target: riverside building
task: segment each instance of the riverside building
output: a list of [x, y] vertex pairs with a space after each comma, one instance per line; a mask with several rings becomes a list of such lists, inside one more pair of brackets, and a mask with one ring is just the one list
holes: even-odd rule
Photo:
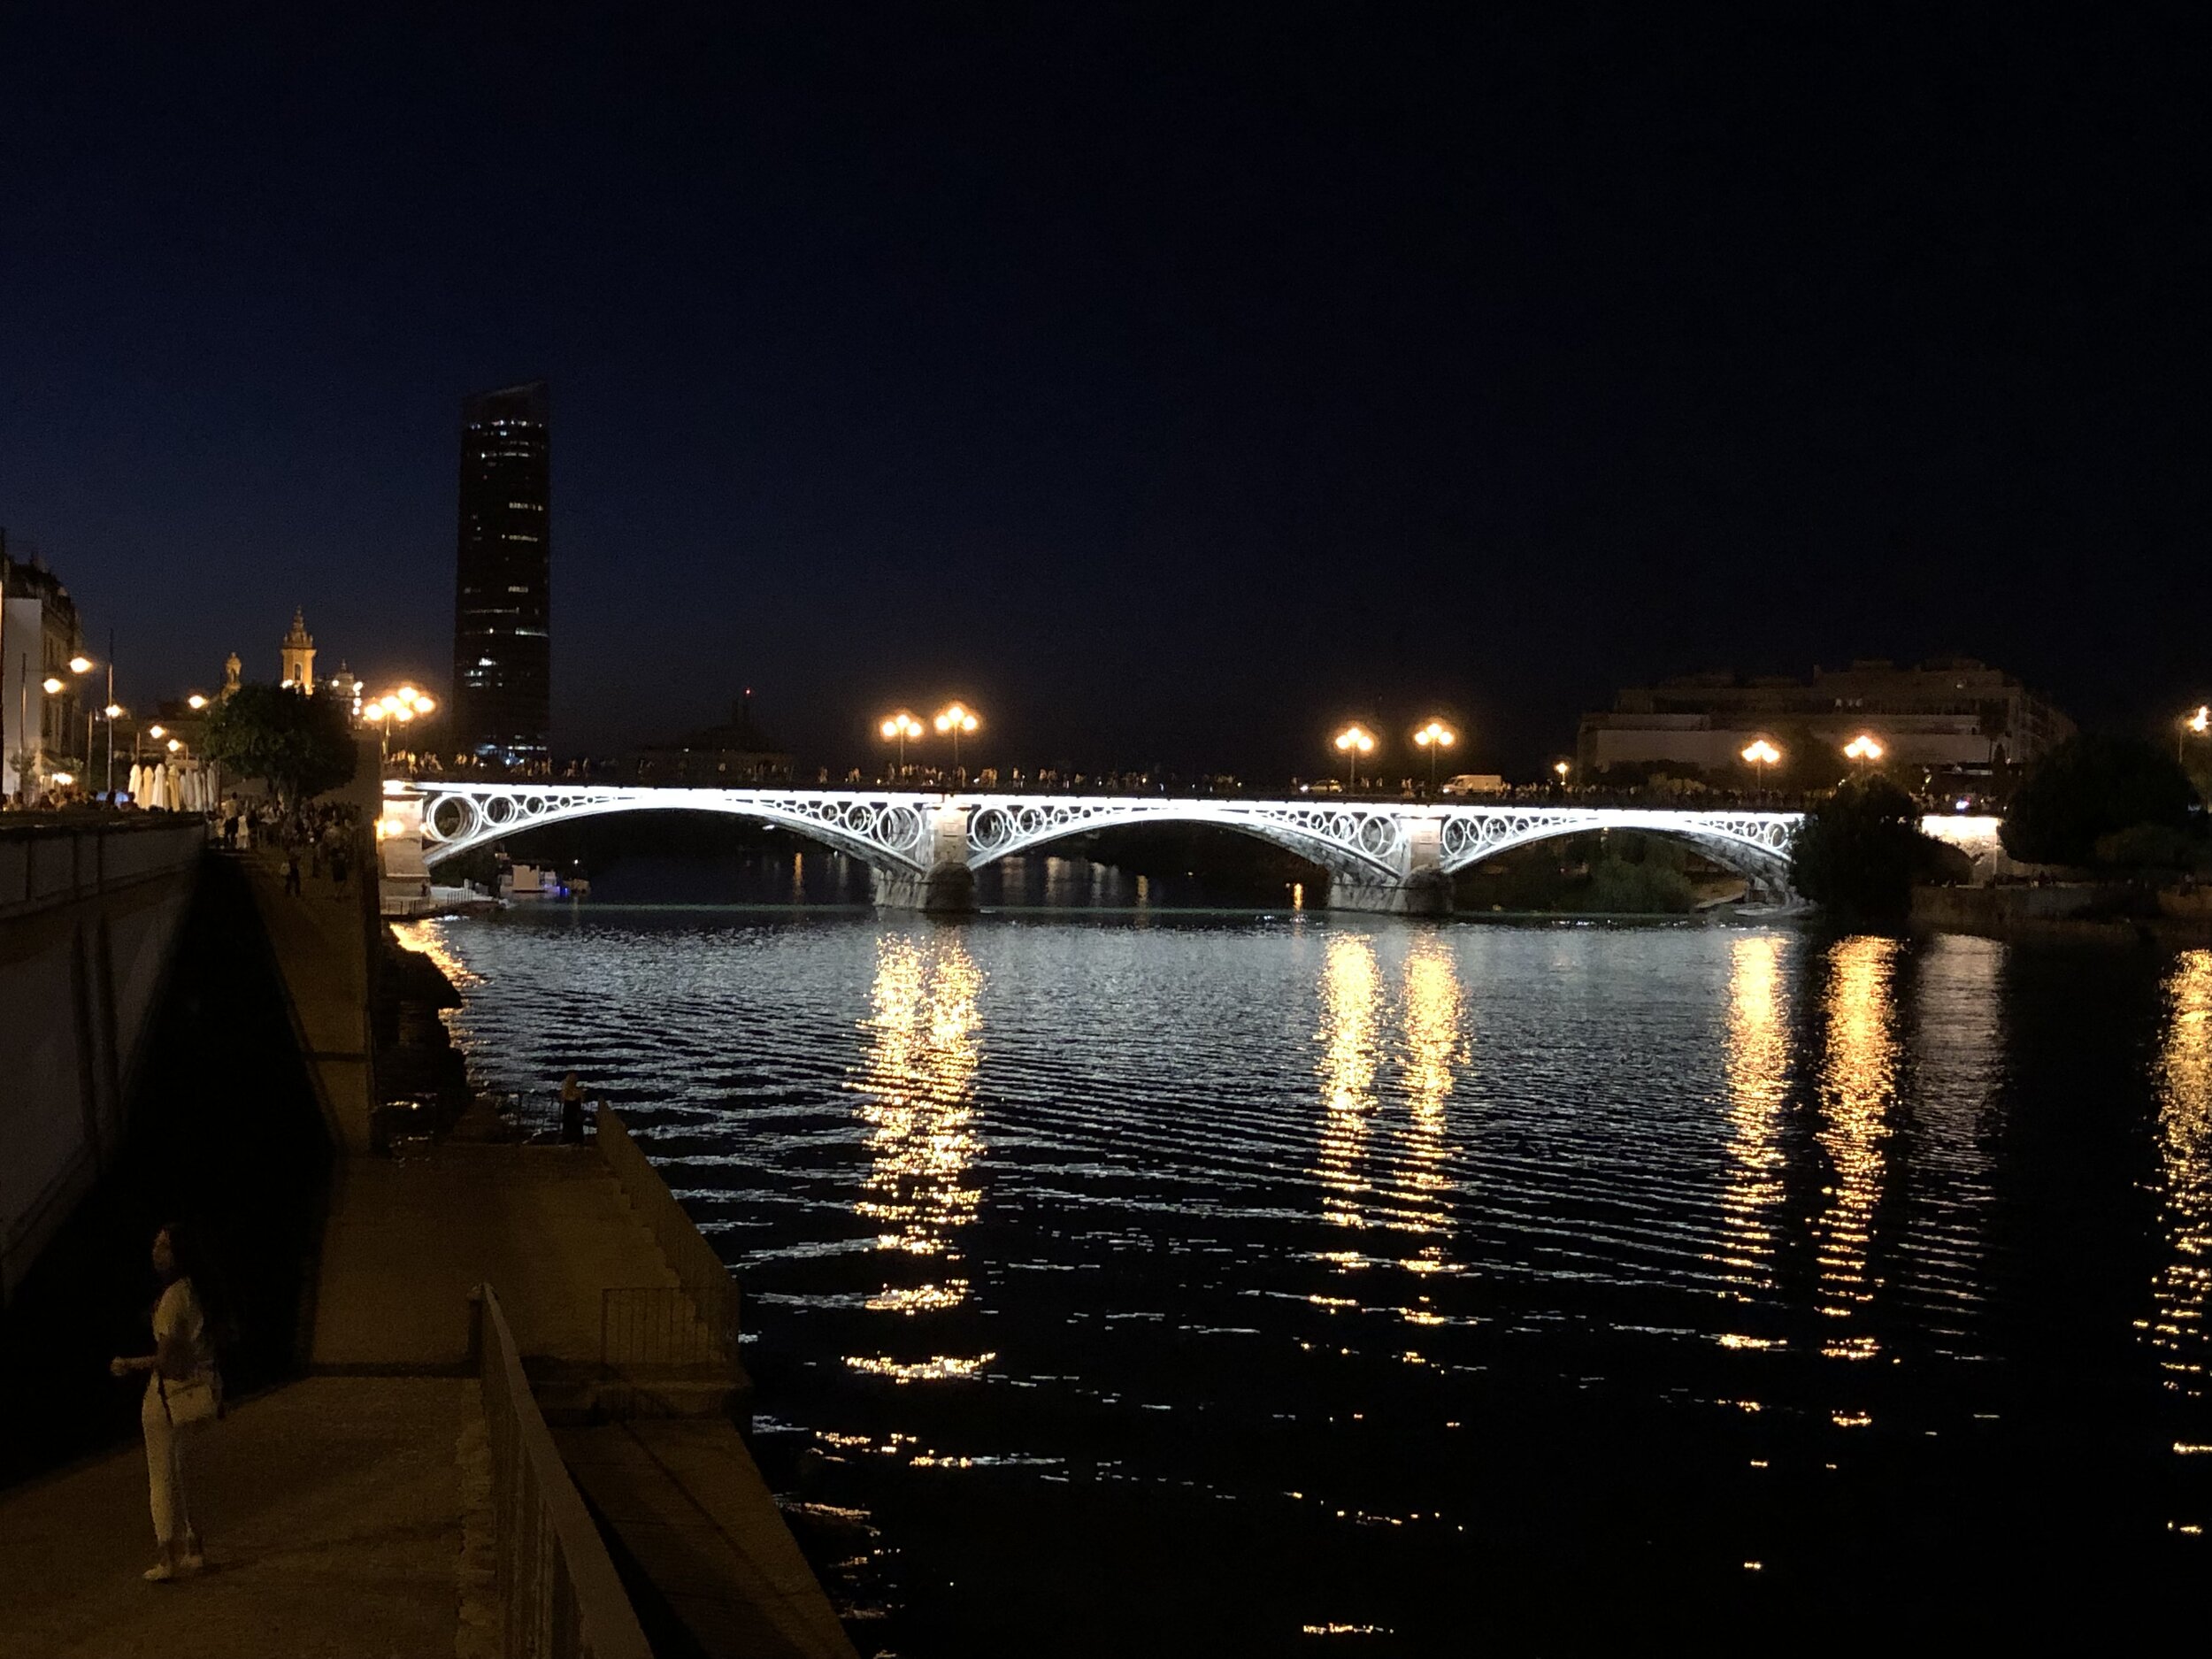
[[84, 710], [79, 696], [81, 676], [71, 669], [72, 658], [82, 660], [83, 636], [77, 608], [65, 588], [35, 551], [21, 558], [10, 556], [4, 533], [0, 531], [0, 796], [18, 804], [36, 804], [45, 797], [54, 774], [83, 759], [88, 748]]
[[1743, 749], [1762, 736], [1787, 747], [1806, 742], [1836, 752], [1862, 733], [1876, 737], [1893, 764], [1968, 775], [2035, 761], [2076, 730], [2072, 721], [2016, 679], [1970, 657], [1944, 657], [1902, 668], [1885, 659], [1863, 659], [1839, 672], [1815, 667], [1809, 679], [1738, 676], [1729, 671], [1686, 675], [1620, 691], [1611, 710], [1582, 716], [1578, 747], [1580, 773], [1590, 778], [1613, 768], [1677, 767], [1714, 772], [1741, 771]]
[[549, 429], [548, 386], [542, 380], [476, 395], [463, 400], [453, 665], [449, 713], [453, 746], [465, 764], [500, 770], [540, 771], [549, 762]]

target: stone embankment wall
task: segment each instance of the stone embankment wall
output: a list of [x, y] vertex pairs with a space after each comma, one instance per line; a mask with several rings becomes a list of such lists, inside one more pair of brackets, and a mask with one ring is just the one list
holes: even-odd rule
[[0, 1303], [9, 1299], [33, 1262], [116, 1155], [127, 1131], [124, 1105], [188, 909], [205, 835], [201, 822], [159, 815], [89, 819], [26, 816], [0, 821]]
[[1912, 890], [1910, 918], [1916, 926], [2004, 938], [2045, 938], [2125, 942], [2154, 937], [2160, 930], [2147, 893], [2123, 883], [2077, 882], [2040, 886], [1963, 887], [1920, 887]]

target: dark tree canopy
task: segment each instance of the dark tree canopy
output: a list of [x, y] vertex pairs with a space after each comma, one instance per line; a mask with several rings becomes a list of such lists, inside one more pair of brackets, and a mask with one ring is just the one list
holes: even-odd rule
[[235, 774], [265, 779], [288, 800], [296, 801], [340, 786], [352, 778], [357, 757], [344, 705], [330, 696], [312, 696], [293, 687], [249, 683], [211, 709], [203, 741], [206, 756]]
[[1919, 809], [1909, 795], [1886, 779], [1878, 775], [1846, 782], [1807, 815], [1792, 847], [1792, 881], [1801, 894], [1828, 910], [1847, 917], [1887, 918], [1901, 916], [1908, 910], [1912, 882], [1935, 875], [1943, 867], [1945, 849], [1919, 830]]
[[2180, 765], [2159, 747], [2133, 738], [2084, 733], [2069, 740], [2033, 765], [2008, 807], [2000, 836], [2008, 854], [2032, 864], [2088, 864], [2093, 861], [2100, 838], [2145, 825], [2180, 828], [2187, 825], [2197, 794]]

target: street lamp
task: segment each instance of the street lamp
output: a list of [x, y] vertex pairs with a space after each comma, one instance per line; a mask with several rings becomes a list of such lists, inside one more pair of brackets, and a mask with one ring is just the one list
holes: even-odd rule
[[1454, 746], [1457, 735], [1454, 729], [1440, 720], [1432, 718], [1413, 734], [1415, 742], [1428, 752], [1431, 773], [1431, 792], [1434, 790], [1438, 750]]
[[2183, 746], [2188, 734], [2204, 737], [2212, 728], [2212, 705], [2200, 704], [2193, 712], [2182, 718], [2178, 723], [2177, 740], [2177, 763], [2183, 761]]
[[910, 712], [902, 710], [880, 722], [880, 735], [887, 741], [895, 741], [897, 745], [898, 769], [897, 775], [902, 780], [905, 776], [904, 747], [910, 738], [918, 739], [924, 734], [926, 727]]
[[426, 717], [436, 710], [436, 701], [409, 684], [403, 684], [397, 690], [386, 693], [361, 706], [358, 718], [366, 722], [376, 724], [380, 730], [380, 763], [388, 758], [389, 722], [396, 721], [404, 726], [419, 717]]
[[188, 707], [196, 712], [203, 710], [208, 706], [209, 700], [204, 695], [195, 692], [187, 698]]
[[127, 713], [122, 705], [112, 701], [111, 672], [111, 700], [100, 712], [107, 724], [106, 793], [111, 808], [115, 804], [113, 772], [114, 769], [115, 723]]
[[1334, 746], [1347, 757], [1348, 768], [1348, 793], [1355, 793], [1356, 788], [1356, 771], [1358, 757], [1373, 752], [1376, 741], [1372, 734], [1361, 726], [1355, 723], [1339, 733], [1333, 739]]
[[1762, 777], [1782, 758], [1781, 752], [1770, 741], [1763, 737], [1754, 741], [1741, 751], [1741, 758], [1755, 768], [1755, 776]]
[[1886, 752], [1884, 745], [1870, 734], [1861, 733], [1843, 747], [1844, 755], [1863, 769], [1866, 764], [1879, 761]]
[[1552, 769], [1560, 780], [1562, 787], [1565, 787], [1570, 776], [1571, 768], [1570, 761], [1563, 759], [1555, 763]]
[[976, 715], [957, 701], [934, 717], [933, 725], [939, 734], [949, 733], [953, 741], [956, 775], [959, 771], [959, 739], [964, 733], [972, 734], [979, 729], [979, 722]]

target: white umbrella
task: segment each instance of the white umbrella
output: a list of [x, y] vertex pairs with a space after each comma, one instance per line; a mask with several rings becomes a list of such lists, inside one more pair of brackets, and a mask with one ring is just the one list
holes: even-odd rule
[[127, 789], [134, 803], [142, 803], [142, 770], [140, 764], [134, 761], [130, 768], [127, 783]]

